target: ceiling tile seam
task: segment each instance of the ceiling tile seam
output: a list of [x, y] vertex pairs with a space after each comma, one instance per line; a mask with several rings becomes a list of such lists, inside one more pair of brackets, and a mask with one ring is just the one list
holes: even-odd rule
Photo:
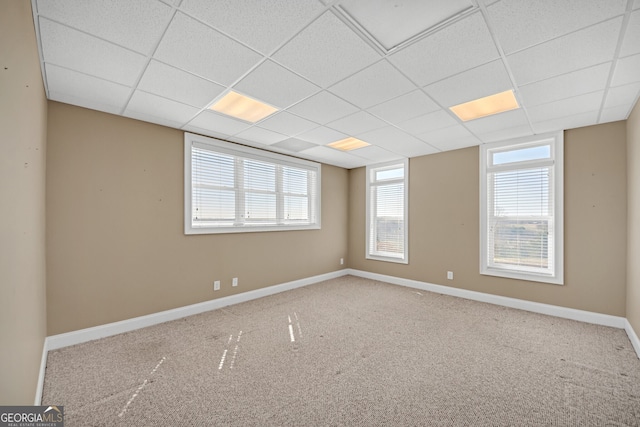
[[146, 55], [146, 61], [134, 84], [132, 85], [132, 89], [121, 111], [120, 110], [120, 115], [124, 115], [125, 112], [128, 107], [130, 102], [138, 87], [139, 84], [147, 70], [151, 61], [154, 57], [157, 50], [159, 46], [167, 32], [176, 15], [178, 9], [173, 5], [171, 14], [170, 19], [168, 19], [162, 32], [159, 36], [150, 54]]
[[32, 12], [33, 17], [34, 21], [34, 25], [37, 44], [38, 53], [40, 61], [40, 66], [44, 89], [46, 98], [50, 100], [50, 92], [48, 86], [47, 73], [46, 75], [44, 56], [42, 46], [42, 38], [40, 32], [40, 17], [37, 8], [37, 0], [31, 0]]
[[[495, 32], [493, 23], [489, 16], [486, 5], [483, 3], [479, 4], [481, 14], [496, 48], [503, 65], [511, 82], [514, 94], [524, 114], [530, 129], [534, 135], [536, 133], [531, 119], [524, 105], [520, 91], [504, 50]], [[476, 137], [480, 138], [472, 132]], [[465, 125], [465, 128], [469, 129]]]
[[619, 55], [623, 44], [633, 8], [633, 4], [634, 0], [627, 0], [626, 12], [625, 12], [622, 23], [613, 57], [613, 59], [605, 87], [605, 90], [602, 98], [598, 115], [596, 121], [600, 123], [604, 107], [613, 79], [616, 68], [618, 64]]
[[91, 74], [72, 68], [70, 68], [64, 65], [61, 65], [55, 62], [43, 61], [43, 66], [50, 65], [65, 70], [85, 76], [90, 77], [94, 79], [113, 84], [126, 88], [131, 89], [133, 86], [128, 85], [118, 82], [102, 77]]
[[524, 88], [531, 85], [544, 82], [561, 77], [574, 73], [587, 70], [587, 69], [597, 67], [608, 63], [615, 62], [615, 60], [608, 60], [602, 62], [590, 65], [580, 68], [573, 69], [570, 71], [559, 74], [555, 74], [549, 77], [546, 77], [542, 79], [529, 82], [525, 84], [517, 86], [520, 88]]

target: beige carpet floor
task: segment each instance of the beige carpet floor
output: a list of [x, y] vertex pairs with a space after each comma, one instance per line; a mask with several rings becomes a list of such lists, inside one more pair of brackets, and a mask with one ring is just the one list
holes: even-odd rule
[[349, 276], [345, 276], [261, 299], [111, 337], [49, 352], [42, 403], [65, 406], [66, 426], [504, 426], [640, 426], [640, 363], [624, 331], [436, 294]]

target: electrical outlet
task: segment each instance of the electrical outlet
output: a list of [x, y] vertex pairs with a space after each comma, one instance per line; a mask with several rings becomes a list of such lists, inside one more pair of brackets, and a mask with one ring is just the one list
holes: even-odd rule
[[447, 271], [447, 279], [449, 280], [453, 280], [453, 272], [451, 271]]
[[232, 281], [232, 286], [234, 287], [238, 286], [238, 278], [233, 278]]
[[218, 280], [214, 281], [214, 291], [220, 290], [220, 282], [221, 281]]
[[344, 263], [344, 259], [342, 258], [340, 258], [340, 264], [343, 265]]

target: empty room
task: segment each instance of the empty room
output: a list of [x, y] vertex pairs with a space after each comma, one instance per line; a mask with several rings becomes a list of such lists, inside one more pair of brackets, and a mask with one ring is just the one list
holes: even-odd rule
[[64, 421], [66, 426], [215, 425], [258, 426], [305, 425], [432, 425], [437, 426], [640, 425], [640, 0], [443, 0], [439, 1], [337, 0], [5, 0], [0, 3], [0, 422], [27, 420], [27, 412]]

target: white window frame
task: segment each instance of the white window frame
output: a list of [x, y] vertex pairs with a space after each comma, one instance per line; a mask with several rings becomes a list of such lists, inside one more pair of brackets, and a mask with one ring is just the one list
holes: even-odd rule
[[[366, 233], [365, 254], [367, 259], [397, 263], [408, 264], [409, 244], [408, 235], [409, 237], [409, 213], [408, 209], [409, 205], [408, 201], [409, 193], [409, 161], [406, 159], [366, 166]], [[372, 220], [375, 216], [375, 212], [372, 212], [371, 188], [376, 185], [394, 184], [402, 181], [404, 185], [404, 237], [404, 249], [403, 254], [399, 257], [388, 253], [378, 252], [374, 253], [370, 252], [371, 241], [374, 237], [371, 232], [372, 228]], [[372, 181], [376, 171], [388, 169], [394, 169], [401, 165], [404, 169], [404, 174], [403, 178], [376, 183]]]
[[[564, 195], [564, 149], [563, 132], [559, 132], [481, 145], [480, 150], [480, 274], [494, 276], [562, 285], [564, 281], [564, 230], [564, 212], [563, 207]], [[507, 169], [512, 170], [516, 164], [518, 169], [524, 169], [543, 166], [550, 166], [553, 170], [553, 242], [548, 251], [552, 251], [553, 273], [544, 273], [529, 271], [525, 268], [517, 269], [513, 267], [509, 268], [502, 268], [490, 265], [488, 251], [488, 207], [490, 202], [488, 198], [488, 174], [494, 172]], [[550, 159], [513, 162], [506, 165], [492, 165], [492, 153], [494, 153], [533, 147], [544, 145], [550, 145]]]
[[[288, 156], [231, 143], [203, 136], [184, 132], [184, 234], [208, 234], [302, 230], [312, 230], [321, 229], [321, 164]], [[222, 154], [234, 156], [238, 165], [237, 157], [261, 161], [276, 165], [276, 185], [282, 186], [281, 166], [285, 166], [306, 169], [315, 173], [315, 182], [309, 182], [309, 215], [315, 220], [312, 224], [287, 223], [281, 218], [283, 210], [284, 191], [280, 188], [275, 191], [277, 200], [277, 223], [260, 225], [246, 224], [243, 215], [243, 210], [245, 189], [241, 188], [242, 175], [236, 172], [234, 189], [236, 194], [236, 217], [233, 226], [197, 226], [193, 225], [192, 149], [194, 145]], [[316, 188], [311, 188], [314, 184]]]

